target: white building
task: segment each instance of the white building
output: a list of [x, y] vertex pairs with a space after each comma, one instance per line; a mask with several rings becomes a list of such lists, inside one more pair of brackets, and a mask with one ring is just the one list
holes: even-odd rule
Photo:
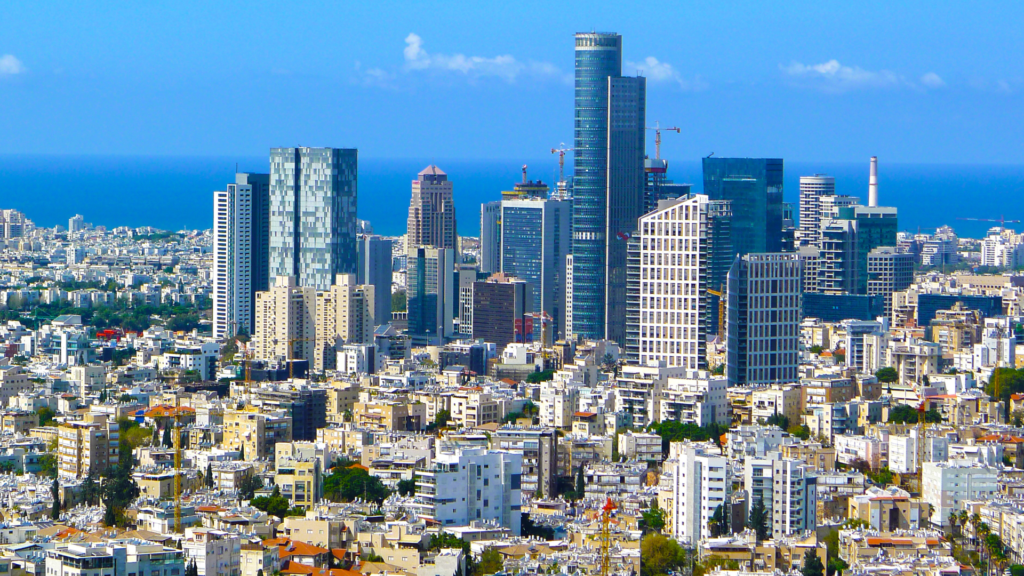
[[812, 176], [801, 176], [799, 182], [799, 245], [804, 246], [817, 246], [821, 236], [820, 226], [822, 205], [821, 196], [835, 196], [835, 178], [830, 176], [817, 174]]
[[712, 423], [728, 424], [730, 420], [727, 392], [727, 381], [725, 377], [715, 376], [706, 371], [688, 371], [683, 377], [669, 377], [659, 392], [655, 394], [656, 421], [665, 421], [672, 420], [704, 426]]
[[522, 454], [493, 451], [483, 448], [455, 448], [450, 451], [441, 451], [445, 448], [439, 444], [432, 469], [417, 471], [416, 480], [416, 496], [427, 503], [420, 515], [436, 522], [443, 528], [454, 526], [467, 526], [473, 521], [492, 521], [503, 527], [509, 528], [514, 535], [519, 536], [521, 525], [521, 498]]
[[936, 507], [931, 517], [932, 524], [944, 527], [948, 522], [948, 516], [951, 511], [960, 512], [964, 501], [974, 499], [983, 499], [993, 496], [998, 490], [997, 478], [998, 468], [981, 465], [972, 460], [947, 460], [940, 462], [925, 462], [922, 467], [922, 498]]
[[182, 546], [187, 560], [195, 560], [199, 576], [240, 576], [241, 570], [241, 540], [239, 534], [207, 528], [186, 528]]
[[748, 494], [748, 513], [757, 499], [763, 502], [771, 518], [771, 536], [775, 538], [797, 534], [805, 530], [813, 529], [816, 525], [817, 501], [816, 474], [813, 467], [806, 465], [803, 461], [783, 458], [775, 451], [765, 459], [749, 458], [744, 463], [744, 486]]
[[729, 461], [724, 456], [707, 451], [706, 447], [693, 444], [682, 444], [675, 452], [678, 456], [673, 475], [673, 501], [672, 522], [670, 530], [672, 537], [679, 541], [695, 546], [702, 539], [710, 537], [708, 524], [718, 507], [723, 505], [727, 502], [730, 485], [729, 480]]
[[639, 360], [642, 365], [658, 360], [670, 367], [680, 366], [692, 370], [706, 368], [705, 351], [706, 341], [707, 214], [708, 196], [698, 194], [676, 200], [660, 202], [657, 210], [640, 218], [639, 223], [640, 244], [640, 303]]
[[213, 337], [220, 340], [243, 330], [251, 335], [253, 330], [253, 302], [255, 291], [267, 289], [267, 262], [269, 182], [267, 175], [238, 173], [234, 184], [228, 184], [225, 191], [214, 192], [214, 216], [213, 239], [214, 262], [213, 273]]
[[916, 431], [911, 431], [909, 435], [893, 435], [889, 437], [888, 467], [892, 472], [901, 474], [916, 471], [918, 463], [917, 452], [917, 435]]

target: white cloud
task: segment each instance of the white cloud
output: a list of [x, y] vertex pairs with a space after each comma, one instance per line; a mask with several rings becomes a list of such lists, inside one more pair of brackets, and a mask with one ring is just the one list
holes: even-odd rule
[[675, 82], [681, 89], [695, 91], [707, 89], [709, 84], [698, 75], [691, 80], [686, 79], [668, 62], [659, 61], [656, 57], [649, 56], [640, 62], [626, 61], [626, 68], [634, 70], [636, 74], [642, 75], [654, 82]]
[[471, 78], [494, 77], [500, 78], [508, 82], [513, 82], [522, 76], [555, 78], [563, 80], [569, 78], [551, 63], [531, 61], [522, 62], [510, 55], [500, 55], [492, 57], [468, 56], [458, 53], [449, 55], [428, 53], [424, 48], [423, 38], [411, 32], [405, 39], [406, 46], [403, 51], [405, 63], [403, 67], [405, 71], [439, 71], [460, 74]]
[[842, 65], [838, 60], [833, 59], [823, 63], [811, 65], [807, 65], [794, 61], [787, 66], [780, 66], [781, 70], [791, 77], [815, 83], [818, 88], [830, 92], [843, 92], [851, 90], [867, 88], [886, 88], [909, 84], [904, 78], [888, 70], [870, 71], [859, 67]]
[[947, 86], [944, 80], [934, 72], [929, 72], [920, 77], [920, 83], [927, 88], [941, 88]]
[[23, 73], [27, 70], [19, 59], [10, 54], [7, 54], [0, 57], [0, 76], [7, 75], [15, 75]]

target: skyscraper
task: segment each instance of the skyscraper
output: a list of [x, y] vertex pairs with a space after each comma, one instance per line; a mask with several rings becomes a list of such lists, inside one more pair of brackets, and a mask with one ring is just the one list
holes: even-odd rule
[[269, 213], [269, 175], [237, 173], [235, 183], [227, 185], [225, 191], [214, 192], [213, 336], [218, 339], [232, 336], [241, 331], [253, 334], [253, 304], [256, 292], [268, 289]]
[[830, 176], [817, 174], [812, 176], [801, 176], [799, 182], [800, 191], [799, 208], [799, 246], [817, 246], [820, 236], [821, 196], [835, 196], [835, 179]]
[[727, 365], [726, 372], [730, 385], [743, 384], [763, 384], [793, 382], [797, 378], [799, 331], [801, 316], [801, 262], [798, 254], [761, 253], [737, 256], [728, 275], [727, 300]]
[[529, 282], [532, 293], [532, 305], [527, 312], [536, 313], [543, 312], [550, 316], [554, 325], [554, 335], [564, 336], [565, 295], [565, 260], [571, 250], [572, 200], [548, 198], [546, 185], [539, 182], [528, 182], [529, 186], [517, 184], [513, 192], [504, 194], [500, 206], [500, 271]]
[[621, 35], [607, 33], [578, 33], [576, 37], [575, 60], [575, 107], [573, 204], [573, 331], [588, 338], [611, 338], [623, 343], [625, 337], [626, 241], [633, 232], [643, 208], [646, 81], [643, 77], [625, 78], [621, 76]]
[[412, 193], [407, 222], [407, 250], [411, 251], [419, 247], [428, 246], [443, 249], [457, 249], [457, 234], [452, 182], [448, 180], [446, 173], [433, 164], [420, 171], [417, 180], [412, 181]]
[[357, 268], [356, 236], [357, 232], [357, 149], [311, 148], [271, 148], [270, 203], [270, 272], [272, 276], [293, 276], [299, 286], [327, 290], [339, 273], [355, 273]]
[[532, 340], [533, 332], [530, 315], [533, 295], [530, 284], [523, 280], [503, 273], [496, 273], [485, 281], [476, 281], [473, 286], [473, 324], [472, 335], [474, 339], [482, 339], [486, 342], [494, 343], [499, 351], [504, 349], [509, 343], [524, 343]]
[[644, 215], [657, 209], [659, 200], [675, 199], [690, 194], [692, 186], [691, 184], [678, 184], [667, 179], [668, 160], [658, 158], [646, 158], [645, 163]]
[[744, 255], [751, 253], [780, 252], [782, 245], [783, 159], [726, 158], [703, 158], [704, 193], [712, 200], [732, 200], [732, 246], [734, 254]]
[[500, 254], [501, 226], [500, 222], [501, 208], [501, 201], [494, 201], [481, 204], [480, 243], [480, 256], [479, 269], [481, 273], [490, 274], [500, 271]]
[[408, 255], [407, 274], [407, 287], [408, 333], [414, 344], [421, 346], [440, 344], [455, 334], [454, 327], [455, 312], [458, 299], [456, 293], [455, 250], [429, 247], [418, 247], [411, 250]]
[[393, 280], [393, 242], [380, 236], [370, 235], [359, 236], [357, 243], [358, 257], [357, 284], [373, 286], [375, 296], [373, 318], [377, 325], [387, 324], [391, 318], [391, 288]]
[[292, 276], [277, 276], [268, 290], [257, 292], [254, 303], [255, 316], [252, 338], [256, 360], [281, 361], [300, 359], [312, 363], [314, 357], [316, 329], [316, 290], [310, 287], [299, 287]]

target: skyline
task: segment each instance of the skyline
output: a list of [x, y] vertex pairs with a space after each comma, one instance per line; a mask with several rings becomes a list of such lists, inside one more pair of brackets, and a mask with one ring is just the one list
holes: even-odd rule
[[583, 30], [613, 30], [623, 36], [623, 74], [641, 69], [648, 80], [648, 122], [682, 126], [682, 135], [665, 135], [662, 156], [677, 162], [695, 161], [709, 153], [733, 157], [781, 157], [789, 161], [852, 162], [875, 154], [889, 163], [1024, 163], [1017, 130], [1024, 64], [992, 55], [1015, 53], [1018, 43], [1011, 25], [1024, 7], [989, 4], [963, 6], [952, 3], [823, 7], [805, 3], [769, 8], [751, 4], [699, 7], [652, 3], [640, 15], [628, 6], [526, 3], [495, 15], [489, 7], [468, 6], [456, 12], [433, 5], [384, 9], [311, 4], [289, 11], [227, 3], [204, 8], [202, 20], [168, 4], [139, 6], [111, 3], [98, 8], [71, 5], [6, 7], [0, 50], [0, 100], [11, 113], [0, 118], [0, 154], [261, 155], [272, 146], [357, 147], [364, 158], [434, 158], [481, 159], [538, 158], [572, 137], [572, 33]]

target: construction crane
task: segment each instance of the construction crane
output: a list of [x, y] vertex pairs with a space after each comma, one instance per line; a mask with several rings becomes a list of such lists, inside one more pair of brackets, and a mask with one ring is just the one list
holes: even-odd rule
[[563, 142], [560, 148], [552, 148], [550, 153], [559, 155], [559, 182], [564, 182], [564, 157], [566, 152], [574, 151], [574, 148], [567, 148]]
[[610, 559], [611, 537], [610, 530], [611, 514], [617, 508], [609, 496], [606, 503], [602, 508], [600, 546], [600, 576], [610, 576]]
[[181, 510], [181, 457], [182, 453], [181, 448], [181, 436], [180, 399], [176, 397], [175, 400], [174, 425], [175, 433], [173, 438], [174, 448], [174, 464], [175, 468], [174, 481], [174, 488], [175, 506], [174, 511], [175, 533], [182, 533]]
[[681, 128], [676, 127], [662, 128], [660, 126], [660, 122], [656, 122], [654, 127], [646, 127], [646, 130], [651, 130], [655, 131], [656, 159], [660, 159], [660, 154], [661, 134], [662, 130], [669, 131], [673, 131], [677, 133], [681, 133]]
[[998, 222], [1001, 228], [1005, 228], [1005, 223], [1021, 223], [1021, 220], [1006, 220], [1003, 215], [1000, 215], [1000, 218], [996, 219], [984, 218], [958, 217], [958, 220], [972, 221], [983, 222]]
[[720, 337], [724, 337], [724, 310], [725, 306], [724, 291], [724, 286], [720, 286], [719, 290], [708, 289], [707, 293], [718, 296], [718, 333]]

